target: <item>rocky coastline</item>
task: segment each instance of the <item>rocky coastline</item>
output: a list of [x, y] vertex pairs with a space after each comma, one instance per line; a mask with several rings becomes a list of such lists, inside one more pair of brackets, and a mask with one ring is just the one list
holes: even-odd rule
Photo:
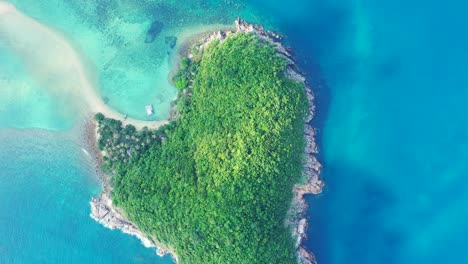
[[90, 217], [107, 228], [112, 229], [119, 229], [124, 233], [137, 237], [145, 247], [152, 248], [156, 248], [156, 254], [162, 257], [167, 254], [170, 254], [175, 263], [178, 263], [178, 258], [174, 251], [163, 245], [154, 238], [148, 236], [139, 229], [136, 225], [129, 221], [124, 212], [117, 207], [113, 205], [111, 197], [112, 187], [111, 188], [110, 176], [104, 173], [101, 169], [103, 164], [102, 157], [105, 153], [100, 152], [98, 149], [97, 143], [99, 135], [97, 125], [92, 116], [88, 120], [84, 125], [85, 137], [84, 142], [87, 148], [91, 150], [90, 156], [92, 156], [96, 171], [103, 185], [103, 190], [100, 195], [91, 199], [90, 204], [91, 210]]
[[[211, 42], [215, 40], [224, 41], [229, 35], [237, 33], [251, 33], [266, 41], [274, 46], [278, 54], [286, 59], [287, 63], [285, 71], [285, 75], [289, 78], [304, 84], [305, 91], [308, 103], [308, 110], [304, 122], [304, 137], [306, 144], [304, 151], [304, 161], [303, 178], [301, 184], [295, 185], [293, 189], [294, 197], [286, 221], [286, 225], [292, 228], [292, 235], [296, 240], [296, 251], [298, 262], [305, 264], [317, 264], [314, 254], [305, 247], [303, 242], [307, 239], [307, 234], [308, 222], [306, 215], [308, 205], [304, 196], [307, 194], [320, 194], [325, 184], [319, 177], [322, 166], [317, 159], [318, 149], [315, 139], [316, 135], [316, 129], [310, 124], [315, 112], [314, 95], [303, 73], [299, 70], [289, 49], [285, 47], [279, 42], [283, 37], [271, 31], [267, 31], [261, 26], [248, 23], [240, 18], [235, 20], [235, 29], [232, 31], [218, 31], [211, 34], [198, 43], [197, 49], [201, 51]], [[193, 55], [189, 53], [187, 55], [190, 59]]]
[[[307, 238], [307, 232], [308, 224], [306, 216], [308, 205], [304, 197], [307, 194], [320, 194], [325, 183], [319, 177], [321, 166], [316, 157], [318, 150], [315, 140], [316, 131], [310, 123], [315, 113], [314, 96], [303, 74], [299, 71], [289, 50], [284, 47], [279, 41], [283, 37], [273, 32], [264, 30], [261, 26], [250, 24], [239, 18], [235, 22], [235, 27], [233, 30], [221, 31], [217, 31], [203, 37], [194, 46], [198, 51], [202, 51], [211, 42], [215, 40], [224, 41], [229, 35], [237, 33], [251, 33], [272, 44], [275, 48], [278, 54], [286, 59], [287, 63], [285, 71], [285, 75], [290, 78], [304, 84], [306, 94], [308, 102], [308, 110], [307, 115], [304, 121], [304, 136], [306, 144], [304, 151], [304, 170], [302, 183], [295, 185], [293, 189], [294, 197], [286, 221], [286, 225], [292, 229], [292, 235], [296, 241], [296, 251], [298, 262], [306, 264], [316, 264], [317, 262], [313, 253], [306, 249], [303, 243]], [[156, 247], [158, 255], [162, 256], [169, 253], [177, 264], [178, 260], [174, 251], [159, 243], [155, 238], [149, 237], [138, 229], [138, 227], [129, 221], [123, 212], [114, 206], [111, 199], [111, 190], [110, 177], [102, 173], [99, 168], [102, 164], [101, 159], [103, 153], [97, 151], [97, 144], [98, 134], [95, 122], [86, 126], [88, 144], [92, 150], [96, 150], [94, 154], [97, 162], [97, 170], [103, 183], [104, 191], [97, 197], [92, 198], [91, 205], [91, 217], [106, 227], [112, 229], [120, 229], [125, 233], [133, 235], [140, 239], [146, 247]], [[194, 56], [189, 50], [185, 55], [190, 58]], [[171, 117], [178, 116], [174, 112]]]

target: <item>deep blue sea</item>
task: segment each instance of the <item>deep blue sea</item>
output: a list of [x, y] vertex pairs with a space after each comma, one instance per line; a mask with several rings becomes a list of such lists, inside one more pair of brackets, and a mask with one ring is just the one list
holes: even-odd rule
[[[158, 118], [167, 116], [164, 108], [175, 93], [166, 81], [173, 53], [164, 42], [164, 36], [180, 35], [188, 29], [213, 24], [228, 24], [239, 15], [286, 35], [285, 42], [294, 48], [297, 60], [306, 74], [316, 94], [317, 114], [314, 123], [319, 132], [320, 160], [324, 166], [322, 176], [327, 184], [323, 194], [309, 198], [309, 247], [323, 264], [371, 264], [468, 263], [468, 255], [465, 250], [468, 239], [468, 193], [464, 190], [468, 183], [468, 50], [468, 23], [466, 19], [468, 4], [462, 1], [366, 1], [354, 0], [228, 1], [220, 0], [170, 1], [143, 0], [139, 1], [11, 0], [21, 11], [62, 34], [76, 46], [96, 73], [99, 93], [117, 110], [137, 118], [144, 115], [142, 106], [151, 98], [151, 104], [162, 105]], [[91, 164], [70, 132], [77, 117], [56, 113], [64, 94], [50, 92], [48, 84], [30, 77], [29, 60], [11, 49], [11, 34], [0, 14], [0, 263], [170, 263], [170, 258], [158, 258], [152, 249], [146, 249], [133, 237], [103, 228], [89, 217], [89, 199], [101, 190]], [[142, 44], [145, 32], [155, 18], [166, 23], [160, 37], [151, 45]]]

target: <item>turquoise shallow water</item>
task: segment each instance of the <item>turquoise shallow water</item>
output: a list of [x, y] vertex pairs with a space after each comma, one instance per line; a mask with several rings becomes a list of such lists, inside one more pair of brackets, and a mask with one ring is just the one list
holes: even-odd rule
[[[169, 83], [169, 74], [173, 68], [173, 61], [177, 48], [172, 48], [167, 38], [179, 37], [176, 43], [180, 44], [180, 34], [193, 26], [198, 31], [204, 31], [203, 26], [211, 24], [232, 24], [236, 16], [243, 14], [252, 20], [256, 20], [246, 5], [238, 2], [198, 1], [189, 4], [181, 1], [156, 1], [152, 0], [136, 1], [112, 1], [106, 0], [68, 1], [58, 0], [46, 1], [10, 0], [18, 9], [66, 37], [81, 55], [101, 96], [111, 107], [128, 116], [145, 120], [166, 120], [169, 116], [170, 104], [176, 95], [176, 89]], [[161, 23], [160, 32], [154, 35], [152, 42], [147, 42], [152, 23]], [[144, 107], [151, 103], [155, 109], [155, 115], [148, 117]]]
[[[468, 137], [466, 101], [468, 97], [466, 69], [468, 38], [468, 27], [463, 15], [467, 7], [461, 0], [438, 3], [430, 1], [295, 0], [285, 5], [283, 1], [193, 1], [189, 4], [173, 1], [88, 1], [16, 1], [16, 5], [35, 18], [64, 32], [96, 67], [101, 94], [109, 98], [109, 104], [124, 113], [143, 118], [140, 108], [150, 98], [159, 110], [156, 119], [168, 115], [163, 109], [172, 95], [170, 87], [164, 82], [166, 75], [154, 76], [167, 62], [169, 49], [162, 38], [181, 31], [188, 26], [215, 23], [230, 23], [239, 13], [251, 20], [271, 26], [287, 36], [286, 41], [295, 49], [297, 58], [316, 91], [318, 112], [315, 124], [319, 128], [320, 158], [325, 167], [323, 175], [327, 183], [326, 191], [318, 197], [310, 197], [309, 219], [311, 224], [308, 245], [315, 252], [320, 263], [332, 264], [353, 263], [468, 263], [464, 244], [468, 235], [468, 196], [464, 190], [468, 169], [466, 165]], [[111, 263], [121, 257], [127, 264], [136, 261], [159, 263], [150, 250], [145, 249], [134, 239], [120, 233], [106, 230], [89, 219], [89, 197], [100, 189], [78, 147], [54, 138], [47, 133], [39, 135], [29, 130], [19, 133], [4, 129], [0, 133], [0, 232], [0, 262], [28, 263], [29, 258], [45, 263], [45, 257], [58, 261], [66, 259], [94, 263]], [[27, 76], [17, 58], [0, 45], [0, 127], [39, 127], [62, 131], [73, 124], [54, 110], [55, 98], [40, 92], [42, 88]], [[145, 31], [155, 18], [165, 23], [161, 37], [151, 45], [143, 45]], [[63, 223], [71, 223], [81, 236], [74, 240]], [[101, 250], [96, 238], [110, 242]], [[29, 208], [28, 214], [20, 216], [20, 208]], [[53, 4], [55, 12], [46, 12]], [[4, 87], [22, 87], [9, 90]]]
[[27, 71], [17, 56], [4, 47], [3, 48], [0, 40], [0, 128], [11, 127], [23, 128], [34, 127], [40, 127], [53, 130], [66, 128], [71, 126], [73, 122], [73, 118], [68, 119], [59, 111], [57, 111], [58, 107], [57, 100], [47, 93], [43, 87], [32, 79], [27, 77]]
[[160, 259], [152, 249], [144, 248], [137, 239], [116, 231], [105, 229], [89, 217], [89, 198], [100, 191], [100, 187], [89, 159], [74, 142], [69, 140], [61, 133], [38, 130], [23, 131], [2, 129], [0, 135], [0, 263], [171, 263], [170, 258]]
[[[89, 217], [91, 196], [99, 194], [100, 185], [90, 163], [86, 158], [79, 145], [72, 142], [79, 140], [72, 129], [82, 120], [82, 114], [75, 109], [84, 98], [76, 98], [80, 93], [71, 80], [78, 80], [74, 74], [56, 67], [61, 60], [68, 60], [71, 56], [49, 58], [54, 52], [54, 47], [48, 47], [43, 34], [35, 36], [34, 30], [23, 28], [10, 22], [7, 15], [1, 16], [0, 24], [0, 263], [171, 263], [170, 257], [159, 258], [152, 249], [145, 249], [137, 239], [117, 231], [107, 230]], [[205, 30], [204, 25], [232, 22], [237, 15], [250, 12], [246, 5], [237, 3], [198, 2], [189, 5], [181, 2], [172, 3], [161, 1], [24, 1], [9, 1], [27, 15], [56, 32], [70, 43], [80, 56], [90, 78], [102, 99], [119, 112], [140, 119], [148, 119], [143, 106], [152, 103], [157, 113], [150, 119], [161, 120], [168, 118], [170, 103], [175, 95], [175, 90], [168, 81], [168, 74], [174, 67], [172, 60], [177, 52], [164, 41], [167, 36], [179, 36], [189, 28], [195, 27], [197, 32]], [[145, 43], [147, 31], [155, 20], [164, 23], [164, 27], [152, 43]], [[14, 47], [25, 44], [37, 47], [19, 53]], [[71, 75], [59, 76], [63, 72]]]

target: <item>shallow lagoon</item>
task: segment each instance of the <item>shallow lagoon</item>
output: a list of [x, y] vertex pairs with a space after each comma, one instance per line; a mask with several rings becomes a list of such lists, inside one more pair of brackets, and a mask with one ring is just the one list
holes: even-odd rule
[[[178, 47], [171, 48], [165, 37], [176, 35], [180, 41], [193, 33], [220, 28], [219, 24], [229, 20], [230, 24], [237, 14], [223, 12], [227, 7], [216, 5], [189, 6], [152, 3], [135, 5], [129, 2], [89, 1], [85, 4], [81, 1], [12, 1], [20, 11], [51, 30], [75, 50], [69, 53], [68, 47], [48, 38], [27, 20], [5, 14], [0, 17], [0, 193], [2, 200], [0, 207], [0, 263], [129, 263], [171, 263], [170, 257], [159, 258], [152, 249], [144, 248], [137, 239], [116, 231], [107, 230], [89, 218], [91, 196], [100, 192], [100, 186], [91, 163], [81, 148], [77, 128], [89, 110], [83, 107], [84, 96], [82, 78], [70, 65], [70, 60], [75, 60], [75, 54], [79, 54], [80, 66], [86, 67], [86, 82], [92, 83], [102, 99], [122, 114], [146, 120], [145, 105], [150, 103], [155, 106], [156, 114], [152, 119], [163, 120], [169, 116], [169, 106], [175, 95], [175, 90], [168, 81], [170, 72], [174, 67]], [[164, 28], [152, 43], [145, 43], [145, 35], [155, 16], [164, 21]], [[219, 10], [213, 16], [207, 16], [207, 11]]]

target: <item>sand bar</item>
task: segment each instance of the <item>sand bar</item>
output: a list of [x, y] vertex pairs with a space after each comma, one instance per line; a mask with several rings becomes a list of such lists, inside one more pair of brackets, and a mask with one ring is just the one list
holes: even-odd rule
[[15, 10], [14, 6], [8, 3], [0, 1], [0, 15], [6, 13], [11, 12]]
[[32, 76], [53, 95], [60, 99], [64, 105], [68, 105], [72, 104], [84, 114], [101, 112], [108, 117], [120, 120], [125, 124], [132, 124], [139, 129], [145, 127], [155, 129], [167, 123], [167, 121], [146, 121], [129, 118], [124, 119], [124, 115], [112, 109], [107, 105], [103, 101], [98, 93], [97, 84], [88, 74], [78, 52], [72, 46], [62, 35], [15, 9], [13, 5], [0, 1], [0, 41], [13, 50], [21, 59], [25, 64]]

